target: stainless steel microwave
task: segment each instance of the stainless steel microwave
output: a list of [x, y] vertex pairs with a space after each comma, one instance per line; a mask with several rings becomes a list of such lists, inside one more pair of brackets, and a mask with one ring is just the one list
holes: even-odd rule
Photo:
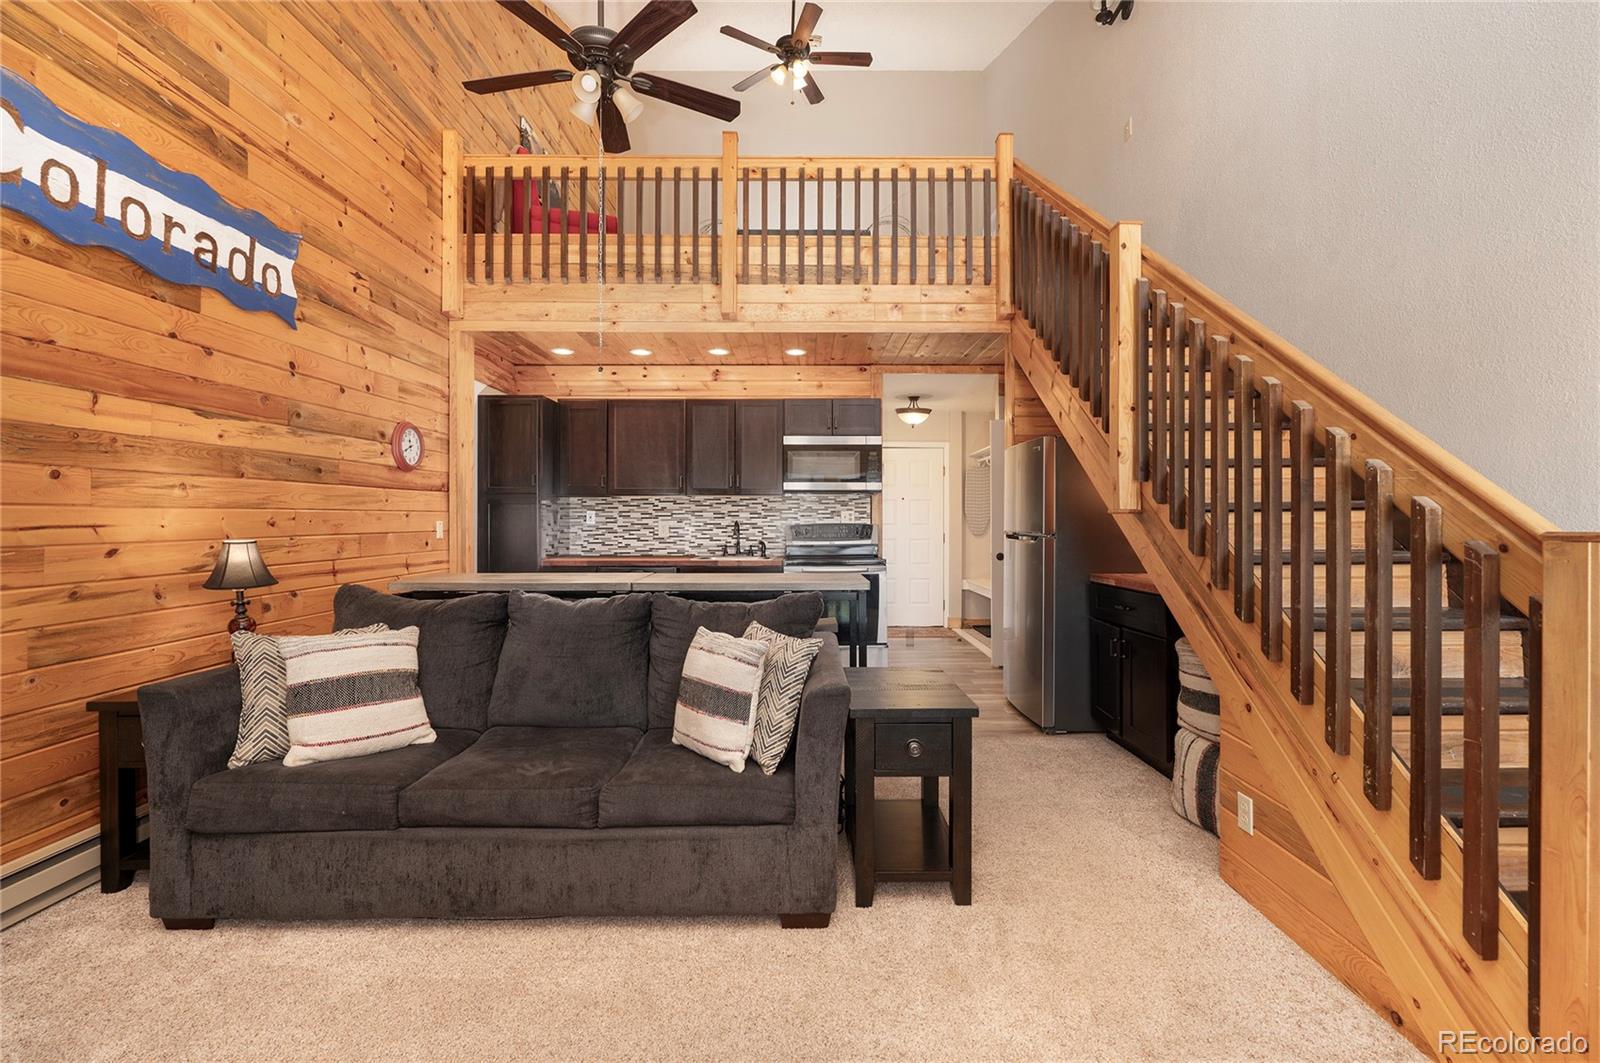
[[785, 436], [783, 450], [783, 489], [792, 492], [878, 492], [882, 490], [882, 454], [881, 437], [839, 437]]

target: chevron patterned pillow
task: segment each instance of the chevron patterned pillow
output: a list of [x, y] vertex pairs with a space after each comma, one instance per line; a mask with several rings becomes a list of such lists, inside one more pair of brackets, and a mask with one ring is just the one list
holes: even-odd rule
[[768, 645], [768, 651], [764, 661], [757, 702], [755, 729], [750, 754], [766, 775], [774, 774], [785, 755], [797, 725], [803, 689], [812, 664], [821, 648], [823, 640], [816, 638], [794, 638], [772, 630], [757, 622], [752, 622], [742, 637]]
[[[235, 748], [227, 763], [230, 769], [260, 762], [282, 761], [290, 749], [286, 717], [287, 686], [284, 661], [278, 637], [240, 631], [231, 635], [233, 655], [240, 674], [241, 690], [241, 714]], [[371, 633], [388, 630], [383, 623], [353, 630], [363, 633]]]
[[754, 731], [756, 702], [767, 645], [700, 627], [686, 655], [675, 709], [672, 742], [741, 773], [744, 769]]

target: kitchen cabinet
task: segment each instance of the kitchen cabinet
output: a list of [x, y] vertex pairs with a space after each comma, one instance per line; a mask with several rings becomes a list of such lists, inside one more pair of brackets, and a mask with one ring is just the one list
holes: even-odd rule
[[783, 403], [775, 400], [746, 400], [735, 403], [736, 425], [736, 450], [737, 458], [735, 486], [739, 494], [781, 494], [783, 490], [783, 468], [782, 439], [784, 432], [784, 416]]
[[737, 425], [736, 404], [731, 401], [690, 401], [687, 406], [687, 491], [692, 494], [737, 494], [738, 477]]
[[1176, 727], [1177, 673], [1175, 643], [1182, 634], [1159, 596], [1142, 591], [1090, 582], [1090, 629], [1091, 651], [1090, 707], [1097, 721], [1105, 727], [1107, 735], [1164, 774], [1171, 775]]
[[556, 405], [548, 399], [531, 397], [483, 397], [478, 400], [478, 486], [477, 569], [486, 572], [537, 571], [546, 545], [541, 539], [540, 504], [554, 496], [557, 419]]
[[609, 447], [607, 480], [609, 493], [615, 495], [648, 495], [683, 493], [685, 484], [686, 402], [679, 400], [640, 400], [609, 403]]
[[608, 418], [610, 402], [602, 400], [562, 401], [559, 405], [558, 465], [560, 470], [559, 493], [568, 496], [585, 496], [604, 495], [608, 493]]
[[882, 432], [881, 401], [876, 399], [801, 399], [784, 401], [784, 435], [791, 436], [829, 437], [836, 436], [880, 436]]

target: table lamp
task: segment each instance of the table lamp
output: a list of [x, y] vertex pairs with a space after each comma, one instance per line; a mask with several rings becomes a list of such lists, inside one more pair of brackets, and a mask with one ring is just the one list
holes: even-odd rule
[[256, 630], [256, 621], [248, 615], [245, 590], [273, 585], [279, 582], [270, 572], [261, 555], [255, 539], [228, 539], [223, 541], [214, 569], [203, 585], [206, 589], [235, 591], [234, 607], [235, 614], [228, 626], [229, 633]]

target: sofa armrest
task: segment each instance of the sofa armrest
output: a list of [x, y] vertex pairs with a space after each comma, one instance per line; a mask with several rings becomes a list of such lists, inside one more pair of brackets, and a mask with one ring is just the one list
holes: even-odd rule
[[138, 694], [146, 765], [150, 820], [151, 864], [150, 906], [152, 915], [173, 919], [204, 913], [191, 912], [189, 838], [186, 824], [190, 792], [196, 780], [225, 769], [237, 737], [242, 702], [238, 670], [232, 665], [140, 687]]
[[801, 708], [795, 736], [796, 823], [834, 827], [837, 822], [840, 772], [850, 701], [850, 689], [845, 677], [838, 640], [830, 633], [820, 633], [823, 645], [809, 672], [802, 694]]

